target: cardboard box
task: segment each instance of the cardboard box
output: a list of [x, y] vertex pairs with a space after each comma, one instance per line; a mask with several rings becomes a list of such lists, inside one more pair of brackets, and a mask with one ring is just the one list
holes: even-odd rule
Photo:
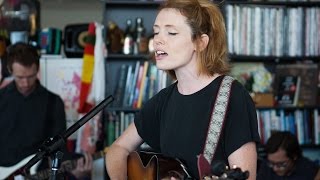
[[274, 107], [274, 95], [271, 93], [252, 93], [251, 95], [253, 100], [255, 103], [256, 107]]

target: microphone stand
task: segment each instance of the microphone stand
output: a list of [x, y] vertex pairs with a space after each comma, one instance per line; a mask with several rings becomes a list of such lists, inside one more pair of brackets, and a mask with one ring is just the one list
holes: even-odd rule
[[30, 167], [31, 167], [40, 160], [44, 158], [46, 156], [53, 156], [52, 161], [51, 176], [50, 180], [56, 180], [56, 175], [58, 171], [63, 154], [59, 149], [63, 145], [66, 143], [67, 138], [71, 135], [89, 120], [93, 118], [94, 116], [106, 106], [110, 104], [114, 99], [112, 95], [109, 95], [108, 97], [101, 102], [91, 110], [84, 116], [65, 131], [53, 137], [54, 138], [51, 137], [44, 141], [44, 142], [40, 147], [38, 150], [37, 154], [24, 166], [24, 172], [26, 173]]

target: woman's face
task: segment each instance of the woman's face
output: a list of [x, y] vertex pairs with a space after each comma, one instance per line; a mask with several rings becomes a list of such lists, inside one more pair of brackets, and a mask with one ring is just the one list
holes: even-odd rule
[[196, 47], [191, 38], [191, 29], [186, 22], [186, 18], [178, 10], [170, 8], [165, 8], [159, 12], [156, 19], [153, 27], [154, 35], [154, 39], [153, 46], [154, 44], [156, 62], [159, 69], [166, 70], [175, 70], [188, 68], [195, 68], [196, 56], [196, 52], [195, 54]]

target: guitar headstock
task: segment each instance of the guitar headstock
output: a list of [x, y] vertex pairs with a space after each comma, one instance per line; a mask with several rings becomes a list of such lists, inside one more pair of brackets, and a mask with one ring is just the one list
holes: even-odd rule
[[204, 177], [204, 180], [244, 180], [248, 179], [249, 175], [249, 171], [242, 171], [242, 169], [236, 166], [234, 166], [231, 168], [230, 168], [220, 161], [217, 162], [212, 164], [211, 169], [211, 171], [212, 175]]

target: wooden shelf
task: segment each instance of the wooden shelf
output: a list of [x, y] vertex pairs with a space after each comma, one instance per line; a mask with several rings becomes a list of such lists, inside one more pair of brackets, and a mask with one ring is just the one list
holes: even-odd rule
[[118, 111], [133, 112], [137, 112], [141, 110], [139, 109], [138, 109], [127, 107], [129, 108], [121, 107], [109, 107], [104, 109], [107, 111]]
[[288, 110], [305, 109], [311, 110], [314, 109], [320, 109], [320, 106], [299, 106], [295, 107], [291, 106], [293, 107], [289, 106], [279, 106], [277, 107], [256, 107], [257, 110], [262, 110], [275, 109], [279, 109], [277, 110], [281, 109]]
[[278, 6], [295, 7], [309, 7], [320, 6], [320, 1], [308, 1], [300, 2], [294, 1], [296, 2], [284, 1], [225, 1], [225, 4], [243, 5], [247, 5], [262, 6]]
[[118, 59], [122, 60], [120, 59], [126, 60], [131, 59], [133, 60], [142, 59], [146, 60], [144, 59], [150, 59], [151, 56], [147, 54], [133, 55], [117, 54], [108, 54], [107, 59]]
[[297, 57], [293, 57], [285, 56], [281, 57], [271, 56], [255, 56], [237, 55], [229, 55], [229, 57], [231, 61], [236, 63], [241, 62], [254, 62], [273, 63], [293, 63], [306, 61], [319, 62], [320, 62], [320, 56], [313, 56]]
[[[303, 149], [319, 149], [320, 147], [320, 145], [310, 144], [302, 144], [299, 146]], [[265, 148], [265, 144], [260, 144], [262, 145], [258, 146], [258, 151], [264, 153], [265, 153], [264, 148]]]
[[319, 149], [320, 147], [320, 145], [311, 144], [307, 144], [305, 145], [301, 145], [300, 144], [301, 148], [306, 149]]
[[127, 6], [138, 6], [140, 7], [145, 6], [149, 7], [153, 6], [151, 7], [156, 7], [160, 6], [161, 3], [163, 3], [163, 1], [140, 1], [134, 0], [136, 1], [132, 0], [131, 1], [127, 0], [123, 1], [121, 0], [106, 0], [104, 1], [106, 6], [110, 7], [110, 6], [114, 7]]

